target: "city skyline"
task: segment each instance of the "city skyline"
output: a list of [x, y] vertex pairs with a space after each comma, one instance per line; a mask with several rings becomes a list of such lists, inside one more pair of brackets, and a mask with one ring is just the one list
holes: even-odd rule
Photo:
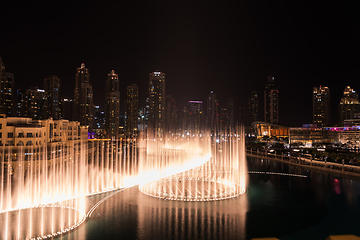
[[[68, 100], [70, 99], [74, 101], [75, 95], [71, 95], [71, 89], [62, 90], [62, 81], [55, 75], [44, 78], [43, 83], [43, 89], [37, 86], [33, 86], [28, 89], [22, 88], [15, 88], [14, 90], [15, 96], [13, 96], [13, 107], [14, 105], [13, 113], [8, 116], [22, 116], [18, 109], [20, 105], [19, 99], [15, 100], [15, 99], [22, 95], [16, 96], [16, 92], [20, 91], [24, 94], [29, 91], [39, 89], [40, 92], [46, 91], [48, 94], [47, 98], [51, 100], [49, 104], [54, 101], [54, 102]], [[266, 100], [263, 104], [258, 104], [256, 108], [257, 108], [257, 113], [252, 113], [254, 106], [250, 106], [254, 100], [252, 94], [257, 94], [256, 90], [252, 90], [247, 94], [249, 98], [237, 102], [237, 106], [235, 106], [235, 116], [238, 115], [237, 119], [246, 124], [251, 124], [247, 122], [250, 120], [253, 121], [257, 118], [258, 121], [273, 122], [265, 119], [265, 113]], [[335, 105], [330, 107], [331, 111], [327, 111], [332, 114], [327, 113], [327, 115], [331, 115], [330, 119], [327, 120], [327, 124], [323, 125], [332, 126], [339, 126], [343, 125], [343, 120], [348, 119], [347, 117], [342, 117], [340, 111], [340, 106], [344, 104], [344, 97], [345, 91], [349, 91], [349, 89], [356, 94], [356, 88], [355, 90], [349, 86], [345, 86], [345, 90], [342, 93], [343, 96], [339, 102], [334, 104], [329, 105]], [[277, 84], [274, 86], [274, 78], [272, 75], [268, 75], [267, 78], [268, 80], [263, 84], [264, 100], [267, 93], [268, 89], [275, 89], [275, 92], [279, 93]], [[55, 106], [46, 106], [47, 110], [45, 111], [50, 111], [49, 113], [39, 118], [44, 119], [48, 117], [52, 117], [54, 119], [61, 119], [56, 116], [59, 115], [64, 114], [60, 108], [56, 106], [57, 115], [53, 114], [54, 110], [52, 110]], [[313, 122], [314, 122], [314, 119], [295, 124], [293, 123], [279, 121], [278, 123], [287, 125], [288, 126], [299, 126]], [[119, 101], [122, 103], [119, 108], [121, 113], [125, 114], [124, 103], [126, 107], [126, 92]], [[106, 95], [105, 97], [105, 101], [100, 101], [100, 103], [94, 103], [93, 106], [99, 108], [99, 105], [103, 107], [99, 109], [106, 112]], [[83, 79], [89, 84], [89, 80], [87, 79], [90, 75], [88, 74], [88, 70], [83, 62], [80, 67], [77, 68], [78, 73], [81, 69], [85, 69], [88, 75], [89, 76]], [[52, 83], [56, 88], [53, 90], [47, 86], [51, 78], [53, 82], [55, 78], [56, 82], [57, 80], [56, 86]], [[358, 118], [359, 114], [358, 107], [357, 110], [352, 110], [353, 113], [349, 114], [354, 118]], [[228, 100], [223, 102], [219, 103], [220, 108], [227, 108]], [[5, 72], [11, 77], [11, 83], [14, 84], [14, 73]], [[238, 107], [245, 107], [246, 105], [247, 116], [241, 116], [245, 113]], [[186, 103], [181, 103], [175, 107], [179, 110], [181, 110]], [[140, 108], [139, 110], [146, 106], [146, 101], [138, 104]], [[76, 89], [76, 83], [80, 81], [77, 73], [75, 77], [75, 85], [74, 89]], [[61, 118], [71, 120], [75, 117], [65, 117], [61, 117]], [[117, 76], [117, 85], [120, 85], [121, 79], [120, 81]], [[120, 92], [124, 90], [117, 86], [118, 91]], [[56, 97], [53, 96], [53, 91], [57, 91]], [[261, 116], [261, 110], [265, 111], [264, 116]], [[111, 70], [111, 74], [115, 74], [115, 70]], [[258, 96], [256, 101], [262, 100]], [[97, 90], [94, 95], [100, 94]], [[142, 98], [148, 97], [148, 95], [143, 95]], [[120, 125], [125, 119], [119, 121]], [[171, 96], [167, 91], [166, 96]], [[23, 116], [30, 116], [34, 118], [32, 115], [27, 115], [27, 114]], [[330, 101], [333, 102], [332, 99], [334, 98], [330, 98]], [[255, 114], [256, 117], [250, 116]], [[214, 91], [210, 91], [210, 93], [214, 92], [216, 94]], [[336, 114], [335, 118], [332, 116]], [[314, 90], [317, 87], [313, 87]], [[282, 102], [280, 97], [280, 103]], [[186, 100], [187, 103], [190, 100]], [[280, 113], [281, 111], [284, 109], [280, 109]], [[312, 119], [314, 114], [312, 113]], [[270, 87], [269, 83], [272, 84]], [[276, 99], [279, 98], [277, 95]], [[199, 97], [195, 99], [200, 99]], [[312, 107], [314, 110], [314, 105]], [[277, 108], [277, 113], [279, 110]], [[127, 87], [124, 88], [127, 90]], [[306, 110], [309, 112], [309, 109]], [[133, 83], [132, 85], [137, 83]], [[89, 86], [91, 87], [91, 83]], [[57, 99], [56, 101], [53, 99]], [[71, 114], [73, 114], [72, 112], [71, 110]], [[240, 119], [245, 118], [246, 119]], [[171, 98], [174, 99], [176, 98]], [[259, 113], [260, 110], [260, 115]]]

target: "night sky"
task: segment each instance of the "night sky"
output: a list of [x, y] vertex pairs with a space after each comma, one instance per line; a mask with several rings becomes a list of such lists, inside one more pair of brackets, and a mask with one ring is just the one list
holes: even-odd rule
[[72, 98], [76, 68], [83, 62], [90, 71], [90, 81], [94, 88], [94, 103], [104, 108], [105, 81], [109, 72], [113, 69], [118, 73], [121, 81], [122, 101], [125, 101], [125, 87], [137, 82], [140, 93], [140, 106], [144, 106], [148, 88], [149, 72], [159, 70], [166, 73], [166, 94], [176, 98], [179, 107], [185, 106], [188, 100], [205, 100], [211, 89], [218, 95], [220, 105], [224, 106], [228, 97], [233, 97], [236, 104], [246, 100], [251, 90], [257, 90], [260, 96], [260, 115], [263, 120], [263, 93], [268, 74], [272, 71], [279, 89], [280, 107], [280, 123], [291, 126], [300, 126], [304, 123], [312, 123], [312, 88], [321, 84], [330, 87], [333, 125], [337, 122], [337, 106], [345, 86], [349, 85], [359, 93], [360, 89], [359, 73], [360, 69], [360, 1], [335, 1], [315, 4], [311, 1], [304, 3], [292, 1], [277, 4], [273, 1], [250, 1], [253, 3], [227, 3], [223, 1], [194, 3], [190, 1], [167, 1], [162, 3], [150, 1], [142, 3], [135, 1], [111, 3], [86, 1], [68, 4], [50, 1], [44, 4], [12, 2], [1, 4], [0, 25], [0, 55], [6, 65], [6, 70], [15, 74], [15, 87], [26, 89], [32, 86], [43, 87], [43, 78], [55, 74], [62, 80], [64, 93]]

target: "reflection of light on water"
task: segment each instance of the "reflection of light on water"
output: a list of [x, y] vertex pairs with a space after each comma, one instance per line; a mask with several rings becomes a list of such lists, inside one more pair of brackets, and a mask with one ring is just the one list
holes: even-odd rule
[[341, 193], [341, 189], [340, 182], [339, 180], [335, 178], [334, 181], [333, 185], [334, 183], [334, 189], [335, 193], [339, 195]]
[[204, 202], [160, 201], [154, 198], [150, 198], [144, 195], [136, 194], [136, 199], [137, 213], [136, 211], [137, 227], [137, 238], [141, 240], [144, 239], [246, 239], [246, 216], [248, 209], [248, 200], [246, 195], [233, 199], [224, 201]]

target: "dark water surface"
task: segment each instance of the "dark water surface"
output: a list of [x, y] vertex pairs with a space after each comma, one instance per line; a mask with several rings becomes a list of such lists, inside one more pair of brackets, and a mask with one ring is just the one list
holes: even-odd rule
[[360, 181], [356, 178], [337, 176], [327, 173], [313, 171], [274, 161], [248, 158], [248, 170], [302, 174], [308, 176], [307, 178], [274, 175], [254, 174], [249, 174], [248, 192], [244, 195], [230, 200], [211, 202], [185, 202], [165, 201], [146, 196], [134, 188], [118, 193], [98, 207], [90, 220], [76, 231], [61, 239], [181, 239], [250, 239], [256, 237], [276, 237], [282, 239], [321, 239], [325, 240], [328, 235], [343, 234], [354, 234], [360, 236]]

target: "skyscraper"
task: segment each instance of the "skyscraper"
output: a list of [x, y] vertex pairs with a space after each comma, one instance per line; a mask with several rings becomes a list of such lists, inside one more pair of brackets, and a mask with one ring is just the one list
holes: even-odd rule
[[234, 130], [235, 125], [234, 112], [234, 99], [232, 98], [228, 98], [227, 105], [227, 122], [226, 120], [227, 127], [226, 125], [227, 131], [231, 130], [230, 131]]
[[164, 133], [165, 127], [165, 73], [158, 71], [149, 73], [149, 108], [148, 131], [148, 135], [151, 137], [157, 136], [162, 137]]
[[96, 105], [94, 109], [94, 132], [97, 138], [101, 138], [104, 136], [105, 124], [105, 112], [103, 111], [101, 111], [100, 106]]
[[226, 108], [221, 108], [220, 111], [219, 116], [219, 120], [220, 128], [223, 133], [228, 133], [234, 130], [234, 102], [232, 98], [229, 98], [226, 104]]
[[167, 95], [166, 98], [166, 107], [165, 111], [166, 121], [165, 119], [166, 125], [166, 133], [175, 133], [176, 130], [178, 125], [178, 114], [176, 104], [176, 99], [171, 96], [172, 95]]
[[138, 88], [136, 84], [132, 84], [132, 85], [127, 87], [126, 111], [126, 122], [125, 124], [126, 128], [126, 132], [131, 135], [137, 132], [138, 130], [138, 110], [139, 112], [138, 105]]
[[0, 59], [0, 81], [2, 82], [5, 77], [5, 66], [3, 62], [1, 56]]
[[61, 118], [64, 119], [72, 121], [74, 121], [74, 100], [69, 98], [63, 98], [61, 102]]
[[188, 116], [187, 129], [190, 134], [198, 134], [204, 131], [203, 127], [204, 123], [202, 101], [194, 100], [196, 101], [189, 101], [189, 104], [187, 110]]
[[40, 89], [37, 87], [33, 87], [25, 91], [25, 93], [23, 102], [24, 106], [24, 116], [27, 117], [31, 118], [35, 120], [43, 120], [47, 119], [48, 115], [47, 98], [47, 94], [44, 89]]
[[321, 86], [319, 88], [315, 87], [313, 89], [313, 123], [318, 125], [316, 126], [320, 127], [329, 126], [330, 124], [330, 92], [328, 87], [323, 86], [319, 85]]
[[5, 66], [0, 56], [0, 113], [4, 114], [6, 113], [5, 106], [4, 91], [4, 84], [6, 81], [6, 77]]
[[355, 90], [349, 87], [351, 86], [346, 86], [343, 93], [343, 97], [340, 102], [339, 107], [339, 126], [343, 126], [344, 124], [344, 120], [349, 119], [354, 119], [356, 115], [360, 114], [360, 105], [358, 95]]
[[81, 125], [89, 125], [89, 131], [92, 131], [93, 127], [93, 114], [94, 110], [93, 99], [93, 90], [91, 85], [89, 81], [90, 77], [89, 71], [82, 62], [81, 67], [77, 68], [77, 71], [75, 77], [74, 103], [74, 117], [75, 121], [79, 121]]
[[249, 118], [250, 120], [249, 113], [249, 108], [248, 103], [242, 102], [243, 101], [239, 102], [238, 115], [238, 122], [243, 125], [248, 126], [251, 124]]
[[253, 122], [258, 120], [258, 112], [259, 108], [258, 99], [258, 95], [256, 91], [251, 91], [249, 95], [248, 106], [249, 111], [249, 115], [250, 125]]
[[207, 129], [209, 130], [213, 138], [214, 138], [218, 135], [219, 129], [219, 105], [216, 95], [212, 90], [211, 92], [208, 96], [207, 103], [206, 122]]
[[264, 120], [265, 122], [274, 123], [278, 123], [279, 121], [279, 102], [278, 95], [279, 91], [277, 89], [275, 85], [275, 81], [274, 77], [271, 75], [269, 76], [265, 86], [264, 97], [264, 115], [265, 119]]
[[113, 69], [108, 75], [106, 82], [105, 103], [105, 126], [106, 136], [109, 137], [116, 137], [119, 135], [120, 113], [120, 97], [119, 84], [118, 73], [117, 75]]
[[47, 94], [47, 98], [48, 102], [47, 107], [48, 105], [48, 117], [50, 117], [54, 119], [55, 120], [61, 119], [61, 112], [60, 101], [61, 103], [60, 94], [60, 89], [61, 81], [57, 76], [53, 75], [48, 77], [44, 79], [44, 89]]
[[24, 116], [25, 115], [24, 111], [25, 113], [24, 95], [25, 93], [21, 89], [17, 89], [16, 93], [15, 110], [15, 116], [18, 117]]
[[5, 71], [5, 66], [0, 56], [0, 113], [7, 114], [5, 115], [10, 116], [14, 115], [14, 100], [15, 96], [14, 87], [14, 74]]

